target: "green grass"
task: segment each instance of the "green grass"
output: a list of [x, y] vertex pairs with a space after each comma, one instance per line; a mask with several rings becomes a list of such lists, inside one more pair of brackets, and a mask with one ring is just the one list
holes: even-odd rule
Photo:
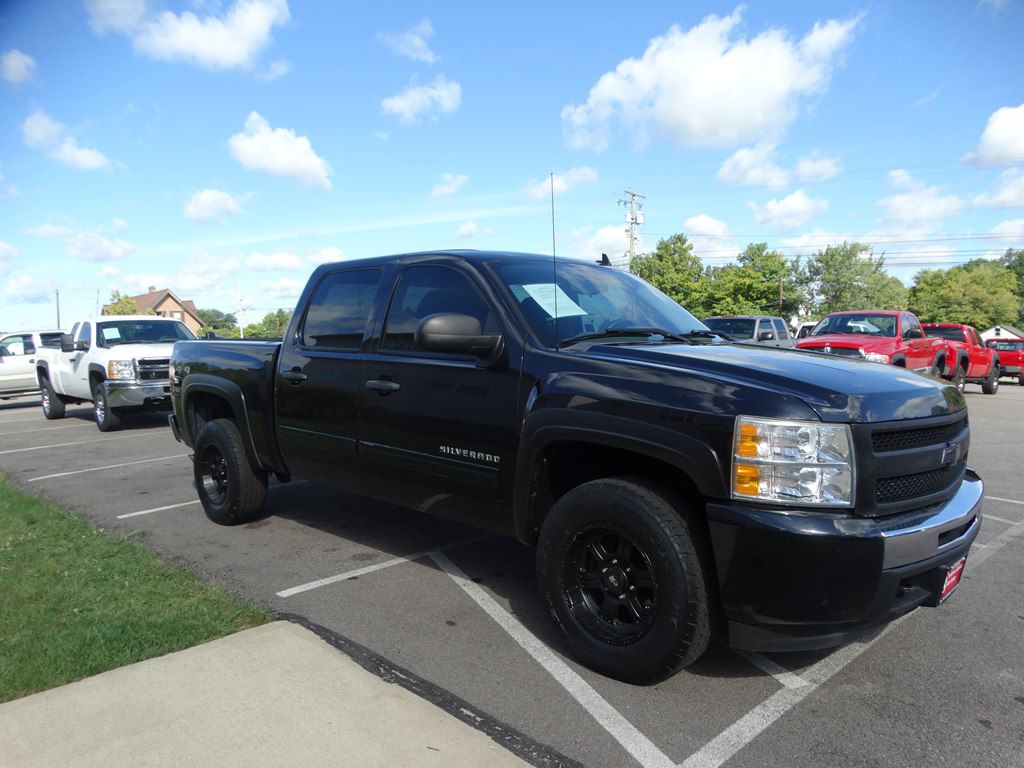
[[16, 490], [0, 475], [0, 701], [6, 701], [128, 664], [202, 643], [270, 620], [265, 612], [199, 580], [184, 569], [166, 564], [140, 545], [125, 538], [97, 531], [80, 519], [50, 503]]

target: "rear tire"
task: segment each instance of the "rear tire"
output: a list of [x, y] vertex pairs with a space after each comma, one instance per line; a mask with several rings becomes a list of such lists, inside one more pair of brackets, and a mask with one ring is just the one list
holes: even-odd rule
[[43, 377], [41, 381], [41, 403], [44, 416], [47, 420], [56, 420], [64, 417], [65, 413], [65, 404], [55, 391], [48, 377]]
[[194, 475], [196, 488], [205, 512], [209, 519], [221, 525], [233, 525], [250, 521], [261, 512], [266, 496], [268, 476], [265, 472], [254, 470], [248, 460], [241, 435], [235, 423], [228, 419], [217, 419], [205, 424], [196, 441], [194, 459]]
[[1020, 386], [1024, 386], [1024, 372], [1019, 375], [1018, 381], [1018, 385]]
[[701, 657], [711, 640], [710, 557], [702, 557], [698, 548], [701, 534], [687, 505], [666, 489], [642, 479], [610, 478], [588, 482], [568, 492], [554, 504], [543, 523], [537, 550], [537, 578], [550, 612], [576, 658], [604, 675], [631, 683], [652, 683], [666, 678]]
[[964, 368], [958, 365], [955, 370], [952, 378], [951, 383], [957, 390], [961, 392], [965, 391], [966, 383], [966, 372]]
[[122, 417], [118, 409], [111, 408], [108, 404], [106, 392], [102, 381], [96, 381], [93, 385], [93, 404], [97, 427], [102, 432], [111, 432], [120, 429], [122, 425]]
[[994, 366], [990, 371], [985, 381], [982, 385], [983, 393], [989, 395], [993, 395], [997, 393], [999, 388], [999, 379], [997, 370]]

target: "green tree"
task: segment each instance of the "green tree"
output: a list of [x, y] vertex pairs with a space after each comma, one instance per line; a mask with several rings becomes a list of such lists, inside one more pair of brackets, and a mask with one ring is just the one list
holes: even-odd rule
[[1017, 320], [1019, 312], [1018, 283], [1016, 273], [1003, 263], [985, 260], [975, 260], [949, 269], [926, 269], [917, 273], [910, 295], [910, 305], [924, 322], [949, 322], [969, 324], [983, 330], [998, 324], [1007, 324]]
[[805, 281], [800, 260], [790, 260], [778, 251], [769, 250], [766, 243], [751, 243], [737, 258], [736, 264], [708, 268], [706, 274], [710, 282], [710, 310], [712, 314], [779, 314], [787, 319], [799, 313], [805, 302]]
[[1020, 249], [1008, 248], [999, 261], [1015, 274], [1017, 281], [1018, 313], [1017, 316], [1018, 322], [1024, 322], [1024, 249]]
[[886, 288], [886, 299], [891, 299], [891, 284], [883, 282], [878, 276], [886, 277], [883, 272], [884, 258], [873, 257], [870, 246], [862, 243], [845, 242], [841, 245], [828, 247], [810, 257], [807, 266], [807, 278], [811, 295], [810, 308], [814, 314], [821, 315], [836, 311], [861, 308], [875, 308], [873, 303], [872, 288]]
[[709, 282], [706, 278], [701, 260], [693, 254], [693, 247], [684, 234], [676, 234], [658, 241], [654, 252], [634, 256], [630, 264], [630, 271], [642, 278], [699, 317], [706, 316], [710, 309]]
[[887, 310], [902, 310], [908, 307], [910, 290], [897, 278], [880, 270], [866, 277], [865, 284], [865, 293], [864, 306], [872, 309]]
[[225, 335], [232, 329], [236, 328], [237, 322], [235, 315], [214, 309], [198, 309], [197, 314], [203, 322], [203, 331], [211, 330], [220, 335]]
[[279, 309], [266, 315], [257, 323], [245, 326], [244, 334], [246, 338], [254, 337], [269, 338], [283, 338], [286, 329], [292, 314], [291, 310]]
[[114, 290], [111, 295], [108, 303], [102, 308], [102, 315], [133, 315], [138, 314], [138, 308], [135, 302], [131, 297], [121, 294], [119, 290]]

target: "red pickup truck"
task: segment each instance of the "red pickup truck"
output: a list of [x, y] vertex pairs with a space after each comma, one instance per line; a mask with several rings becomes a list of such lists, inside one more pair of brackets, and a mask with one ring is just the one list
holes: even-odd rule
[[798, 342], [797, 348], [848, 357], [859, 357], [874, 362], [889, 364], [931, 374], [947, 372], [947, 363], [955, 355], [952, 346], [943, 339], [927, 338], [920, 322], [914, 314], [906, 311], [888, 311], [860, 310], [831, 313], [823, 318], [806, 337]]
[[944, 377], [950, 379], [961, 391], [967, 382], [981, 385], [985, 394], [994, 394], [998, 391], [1000, 356], [983, 344], [978, 333], [974, 327], [968, 325], [947, 323], [929, 323], [923, 325], [926, 336], [947, 340], [950, 344], [954, 353], [947, 358], [947, 366], [943, 373]]
[[999, 376], [1005, 376], [1018, 377], [1018, 383], [1024, 387], [1024, 340], [1016, 339], [990, 339], [986, 344], [998, 357]]

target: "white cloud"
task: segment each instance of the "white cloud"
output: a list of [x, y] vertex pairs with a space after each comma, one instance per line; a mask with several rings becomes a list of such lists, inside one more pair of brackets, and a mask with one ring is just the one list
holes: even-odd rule
[[1019, 164], [1024, 156], [1024, 102], [1016, 107], [1003, 107], [995, 111], [989, 118], [976, 151], [967, 155], [964, 159], [976, 163], [988, 165], [1010, 165]]
[[554, 186], [554, 194], [559, 195], [564, 194], [574, 187], [580, 184], [597, 182], [598, 174], [594, 169], [588, 166], [572, 167], [563, 173], [554, 173], [553, 182], [550, 177], [537, 180], [531, 179], [526, 186], [524, 192], [533, 199], [547, 199], [551, 194], [552, 182]]
[[994, 12], [998, 13], [1005, 9], [1009, 5], [1009, 0], [979, 0], [978, 7], [981, 8], [987, 8]]
[[460, 84], [450, 80], [439, 74], [430, 85], [411, 86], [396, 94], [382, 100], [381, 106], [384, 113], [398, 117], [401, 122], [408, 124], [418, 122], [421, 117], [428, 115], [436, 119], [438, 113], [446, 114], [456, 111], [461, 104], [462, 92]]
[[282, 250], [271, 253], [254, 252], [246, 259], [245, 264], [246, 269], [257, 271], [297, 271], [306, 269], [306, 263], [299, 254], [289, 251]]
[[803, 233], [797, 236], [788, 237], [781, 240], [783, 245], [797, 255], [809, 255], [830, 246], [842, 244], [853, 239], [850, 233], [834, 233], [815, 227], [812, 231]]
[[886, 218], [899, 224], [909, 227], [933, 224], [962, 213], [965, 205], [959, 196], [943, 194], [938, 186], [927, 187], [921, 182], [914, 179], [904, 168], [889, 172], [889, 180], [892, 186], [905, 191], [879, 201], [878, 205], [884, 210]]
[[171, 278], [170, 283], [174, 285], [176, 292], [187, 294], [215, 290], [213, 291], [225, 296], [229, 294], [228, 284], [237, 272], [241, 264], [240, 259], [234, 255], [215, 255], [197, 248], [192, 250], [185, 264], [177, 274]]
[[992, 245], [1001, 245], [1003, 249], [988, 255], [992, 257], [997, 257], [1002, 255], [1007, 247], [1020, 248], [1024, 247], [1024, 218], [1020, 219], [1007, 220], [1000, 223], [990, 230], [990, 234], [998, 236]]
[[52, 278], [35, 278], [26, 273], [19, 273], [5, 281], [4, 292], [5, 298], [28, 303], [43, 303], [53, 299], [54, 284]]
[[264, 294], [275, 301], [286, 303], [294, 304], [304, 287], [304, 282], [291, 278], [280, 278], [275, 280], [268, 280], [261, 283], [260, 287]]
[[726, 222], [702, 213], [687, 218], [683, 223], [683, 231], [692, 243], [694, 253], [699, 257], [724, 257], [731, 253], [735, 254], [738, 250], [728, 232], [728, 227]]
[[183, 211], [185, 217], [199, 221], [213, 221], [220, 222], [228, 215], [242, 214], [242, 210], [239, 200], [226, 192], [214, 189], [203, 189], [192, 194], [185, 204]]
[[344, 254], [341, 248], [334, 246], [329, 246], [313, 250], [308, 257], [308, 262], [313, 265], [317, 265], [340, 261], [344, 259]]
[[403, 33], [382, 33], [377, 36], [381, 42], [395, 54], [415, 61], [419, 61], [429, 64], [435, 63], [439, 58], [430, 48], [427, 41], [435, 35], [430, 20], [425, 19], [419, 23]]
[[108, 262], [122, 259], [135, 250], [134, 244], [122, 238], [105, 236], [102, 229], [88, 230], [59, 225], [44, 224], [34, 227], [26, 227], [22, 230], [31, 236], [63, 240], [67, 253], [75, 259], [88, 262]]
[[[600, 228], [589, 237], [585, 237], [585, 232], [576, 231], [576, 242], [569, 248], [574, 257], [594, 261], [600, 260], [603, 253], [607, 255], [615, 266], [626, 266], [628, 259], [629, 240], [624, 226], [618, 225], [609, 225]], [[635, 248], [637, 253], [644, 253], [645, 247], [642, 238], [638, 238]]]
[[272, 62], [264, 71], [260, 73], [258, 78], [266, 82], [270, 82], [280, 78], [288, 74], [293, 70], [293, 66], [291, 62], [287, 60], [277, 60]]
[[442, 174], [441, 181], [433, 186], [429, 196], [432, 198], [444, 197], [453, 195], [469, 180], [469, 176], [465, 174], [455, 174], [448, 172]]
[[742, 147], [724, 161], [717, 172], [717, 177], [721, 180], [736, 183], [766, 186], [770, 188], [782, 188], [793, 182], [811, 183], [823, 181], [836, 176], [840, 172], [839, 162], [834, 158], [814, 153], [799, 159], [793, 171], [787, 171], [776, 164], [775, 157], [777, 141], [765, 139], [749, 147]]
[[25, 145], [30, 148], [46, 152], [51, 158], [70, 166], [85, 170], [101, 170], [110, 168], [111, 160], [99, 150], [80, 146], [76, 138], [67, 134], [66, 127], [61, 123], [52, 119], [42, 109], [36, 109], [22, 124], [22, 134]]
[[749, 39], [733, 35], [741, 21], [741, 8], [725, 18], [711, 15], [686, 32], [675, 26], [650, 42], [642, 57], [625, 59], [614, 70], [603, 75], [591, 89], [585, 104], [569, 104], [561, 111], [565, 138], [571, 147], [604, 150], [609, 145], [615, 126], [631, 135], [635, 144], [642, 145], [652, 137], [669, 136], [682, 146], [724, 146], [753, 140], [784, 128], [797, 116], [800, 98], [826, 91], [833, 68], [852, 39], [860, 17], [816, 23], [811, 31], [796, 41], [783, 28], [770, 28]]
[[974, 205], [998, 207], [1024, 207], [1024, 172], [1019, 167], [1002, 172], [996, 185], [990, 192], [979, 195], [974, 198]]
[[19, 250], [16, 246], [0, 240], [0, 275], [5, 274], [8, 268], [9, 262], [17, 258], [20, 254]]
[[789, 229], [800, 226], [828, 209], [828, 201], [821, 198], [814, 198], [807, 195], [801, 188], [781, 199], [771, 199], [763, 206], [752, 203], [747, 204], [753, 212], [758, 223], [764, 223], [783, 229]]
[[211, 70], [252, 69], [258, 57], [270, 43], [273, 28], [291, 20], [287, 0], [238, 0], [225, 11], [201, 17], [189, 10], [179, 14], [171, 11], [151, 13], [148, 3], [140, 0], [88, 0], [86, 4], [93, 30], [100, 34], [111, 31], [130, 36], [136, 52], [157, 60], [190, 62]]
[[20, 85], [33, 79], [37, 68], [34, 58], [16, 49], [11, 49], [3, 54], [0, 58], [0, 75], [8, 82], [15, 85]]
[[458, 227], [456, 234], [457, 238], [462, 239], [474, 236], [478, 233], [478, 226], [475, 221], [470, 220], [463, 223]]
[[138, 29], [149, 12], [147, 0], [85, 0], [85, 6], [89, 16], [89, 23], [95, 33], [102, 34], [111, 31], [124, 34], [128, 34]]
[[116, 217], [112, 220], [111, 227], [116, 232], [122, 231], [128, 227], [127, 223], [123, 218]]
[[0, 166], [0, 199], [17, 196], [20, 192], [17, 186], [6, 181], [2, 170], [2, 166]]
[[918, 99], [911, 104], [911, 108], [918, 108], [937, 99], [940, 94], [940, 89], [936, 89], [927, 95]]
[[331, 183], [328, 177], [332, 172], [330, 165], [313, 151], [309, 137], [297, 135], [293, 129], [271, 128], [267, 120], [255, 111], [250, 113], [245, 122], [245, 130], [230, 137], [229, 144], [232, 155], [245, 167], [252, 170], [262, 170], [274, 174], [292, 177], [307, 185], [330, 189]]
[[693, 235], [719, 237], [724, 236], [727, 232], [728, 228], [726, 222], [714, 218], [704, 213], [687, 218], [684, 222], [683, 227], [685, 233]]

